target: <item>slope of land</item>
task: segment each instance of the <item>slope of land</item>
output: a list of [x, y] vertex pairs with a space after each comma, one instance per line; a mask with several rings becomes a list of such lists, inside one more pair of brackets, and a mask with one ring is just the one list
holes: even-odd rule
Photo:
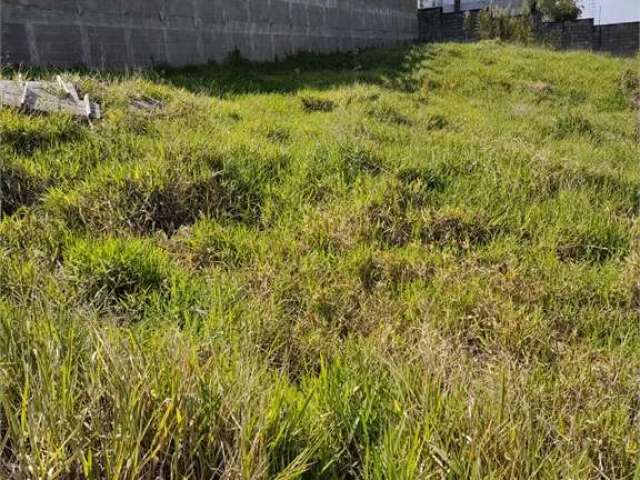
[[225, 66], [128, 76], [73, 74], [80, 87], [103, 104], [105, 119], [90, 126], [63, 116], [38, 116], [0, 109], [0, 476], [22, 478], [537, 478], [631, 478], [640, 449], [640, 145], [632, 98], [638, 94], [638, 59], [616, 59], [584, 53], [561, 53], [486, 42], [472, 45], [445, 45], [367, 52], [354, 56], [302, 57], [256, 68], [237, 59]]

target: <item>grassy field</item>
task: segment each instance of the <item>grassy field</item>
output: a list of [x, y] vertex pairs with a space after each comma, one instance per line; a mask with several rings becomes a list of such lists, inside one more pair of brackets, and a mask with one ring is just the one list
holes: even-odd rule
[[[383, 479], [632, 478], [640, 475], [640, 150], [637, 118], [632, 99], [639, 94], [639, 59], [617, 59], [585, 53], [560, 53], [487, 41], [471, 45], [447, 44], [322, 57], [304, 56], [273, 65], [250, 66], [235, 58], [228, 65], [123, 76], [69, 74], [80, 86], [103, 104], [105, 119], [90, 126], [60, 115], [41, 116], [0, 109], [0, 478], [244, 479], [345, 478]], [[155, 109], [134, 107], [145, 96], [157, 102]]]

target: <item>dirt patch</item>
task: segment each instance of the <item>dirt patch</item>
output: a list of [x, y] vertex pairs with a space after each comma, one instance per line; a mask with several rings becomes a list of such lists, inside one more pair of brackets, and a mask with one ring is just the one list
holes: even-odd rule
[[340, 154], [342, 162], [342, 166], [344, 177], [349, 184], [361, 173], [373, 175], [378, 175], [384, 170], [383, 165], [383, 161], [372, 149], [365, 146], [352, 144], [347, 144], [340, 147]]
[[432, 130], [443, 130], [449, 125], [449, 121], [447, 120], [445, 116], [438, 114], [430, 115], [426, 122], [426, 129], [431, 131]]
[[611, 248], [603, 245], [597, 245], [586, 243], [570, 243], [559, 246], [556, 250], [559, 259], [563, 262], [579, 262], [602, 263], [617, 255], [619, 250], [615, 248]]
[[373, 107], [367, 110], [367, 115], [373, 119], [381, 122], [404, 126], [410, 126], [413, 122], [408, 117], [389, 105], [381, 105], [379, 106]]
[[334, 102], [330, 100], [317, 97], [307, 96], [301, 98], [302, 105], [304, 111], [309, 113], [314, 112], [326, 112], [324, 113], [332, 112], [336, 106]]
[[454, 213], [437, 214], [431, 217], [423, 228], [421, 234], [422, 241], [426, 244], [434, 244], [440, 246], [453, 246], [459, 248], [467, 248], [486, 244], [494, 237], [497, 232], [489, 226], [486, 220], [476, 215], [468, 216], [453, 212]]
[[554, 89], [552, 84], [545, 82], [541, 81], [537, 81], [528, 84], [527, 87], [530, 91], [538, 95], [547, 95], [553, 93]]
[[153, 114], [157, 113], [162, 110], [165, 106], [165, 104], [162, 100], [147, 96], [142, 96], [131, 99], [130, 106], [132, 110], [142, 112], [148, 114]]
[[260, 216], [261, 196], [230, 170], [211, 170], [207, 175], [190, 176], [187, 172], [170, 172], [165, 178], [159, 179], [151, 175], [143, 178], [129, 177], [122, 179], [110, 179], [76, 191], [69, 199], [65, 198], [54, 207], [66, 220], [68, 224], [77, 228], [87, 228], [105, 231], [124, 229], [143, 235], [159, 230], [170, 236], [180, 228], [194, 223], [203, 216], [251, 223]]
[[581, 262], [599, 264], [618, 258], [622, 258], [629, 254], [630, 242], [623, 229], [613, 224], [585, 231], [581, 231], [577, 232], [573, 231], [568, 233], [564, 241], [558, 244], [556, 251], [558, 258], [563, 262]]
[[275, 143], [285, 143], [289, 141], [291, 137], [290, 133], [287, 129], [274, 127], [275, 128], [269, 128], [266, 133], [266, 138], [271, 141]]
[[416, 281], [427, 281], [431, 279], [435, 272], [434, 267], [426, 262], [410, 262], [404, 259], [395, 257], [392, 253], [386, 252], [375, 257], [368, 257], [359, 264], [357, 273], [362, 287], [365, 292], [370, 293], [377, 289], [383, 289], [390, 288], [395, 294], [405, 286]]
[[361, 237], [367, 240], [376, 240], [386, 247], [393, 247], [404, 246], [411, 240], [413, 228], [411, 221], [402, 207], [396, 202], [383, 201], [370, 204], [365, 210], [364, 216], [365, 222], [361, 227]]

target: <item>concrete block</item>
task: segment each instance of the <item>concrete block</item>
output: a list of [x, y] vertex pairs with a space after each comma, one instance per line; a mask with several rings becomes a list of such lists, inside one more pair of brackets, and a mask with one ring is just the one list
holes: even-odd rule
[[0, 40], [0, 45], [2, 45], [2, 49], [0, 57], [0, 62], [14, 65], [31, 64], [31, 57], [27, 38], [26, 25], [24, 24], [6, 23], [2, 25], [2, 37]]
[[285, 58], [293, 52], [293, 48], [290, 35], [284, 34], [272, 34], [272, 41], [274, 48], [274, 55], [281, 59]]
[[[13, 3], [17, 3], [22, 6], [35, 10], [42, 10], [66, 12], [66, 13], [75, 12], [77, 7], [76, 0], [22, 0]], [[10, 5], [11, 1], [6, 3]]]
[[272, 38], [270, 34], [254, 34], [252, 37], [253, 43], [253, 47], [251, 57], [254, 61], [263, 62], [269, 61], [273, 60], [275, 56], [273, 51]]
[[243, 58], [250, 59], [252, 58], [252, 50], [251, 39], [246, 33], [242, 32], [234, 32], [232, 35], [232, 43], [233, 47], [232, 50], [238, 50], [240, 54]]
[[221, 23], [223, 20], [223, 6], [221, 0], [201, 0], [199, 7], [199, 16], [202, 22], [202, 24], [206, 26], [215, 23]]
[[283, 26], [289, 28], [291, 24], [291, 17], [289, 11], [289, 2], [282, 0], [271, 0], [270, 15], [270, 23], [273, 25], [278, 26], [281, 30]]
[[196, 14], [196, 10], [194, 8], [194, 4], [192, 0], [165, 0], [165, 8], [168, 19], [184, 18], [188, 20], [192, 21]]
[[167, 36], [168, 56], [167, 63], [173, 66], [179, 67], [188, 65], [205, 64], [205, 59], [198, 50], [198, 32], [191, 30], [176, 30], [168, 29], [165, 34]]
[[134, 65], [137, 67], [146, 68], [168, 63], [168, 59], [166, 54], [163, 31], [158, 29], [149, 29], [140, 28], [136, 29], [131, 29], [130, 40]]
[[247, 0], [236, 0], [234, 1], [229, 1], [224, 3], [224, 21], [241, 22], [249, 22], [249, 11], [247, 3]]
[[322, 29], [324, 26], [324, 20], [325, 10], [323, 7], [315, 5], [308, 5], [307, 10], [308, 26], [313, 29]]
[[233, 40], [231, 35], [217, 30], [209, 30], [203, 32], [203, 37], [205, 60], [207, 62], [213, 62], [220, 63], [225, 60], [234, 47]]
[[109, 68], [116, 69], [125, 69], [130, 63], [124, 29], [119, 27], [87, 27], [90, 47], [91, 67], [103, 69]]
[[309, 24], [307, 13], [306, 5], [299, 3], [291, 3], [290, 8], [290, 15], [291, 13], [290, 22], [295, 26], [301, 29], [305, 29]]
[[86, 66], [86, 60], [83, 54], [80, 26], [74, 25], [38, 24], [33, 26], [38, 54], [40, 61], [43, 66], [53, 66], [65, 68], [72, 68], [82, 66]]
[[150, 22], [156, 24], [165, 22], [167, 19], [167, 10], [165, 7], [165, 0], [137, 0], [124, 3], [123, 15], [129, 19], [137, 21], [143, 21], [147, 29], [150, 25]]

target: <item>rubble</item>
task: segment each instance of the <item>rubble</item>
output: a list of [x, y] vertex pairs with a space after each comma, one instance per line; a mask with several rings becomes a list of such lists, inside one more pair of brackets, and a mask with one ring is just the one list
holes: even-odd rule
[[101, 118], [100, 104], [91, 102], [88, 94], [81, 99], [74, 85], [63, 80], [61, 76], [57, 76], [56, 81], [41, 81], [9, 80], [0, 80], [0, 107], [8, 106], [28, 111], [51, 112], [66, 112], [78, 117], [82, 117], [88, 120], [97, 120]]

